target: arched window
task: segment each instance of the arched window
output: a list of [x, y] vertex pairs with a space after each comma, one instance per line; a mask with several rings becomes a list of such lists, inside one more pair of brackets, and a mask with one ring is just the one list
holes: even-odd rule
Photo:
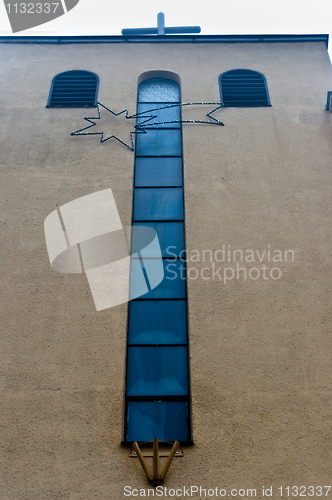
[[80, 70], [74, 70], [61, 73], [55, 76], [52, 81], [47, 107], [95, 107], [97, 104], [97, 98], [99, 82], [99, 79], [97, 75], [91, 72]]
[[[184, 253], [184, 206], [180, 84], [164, 72], [149, 74], [150, 78], [142, 81], [138, 88], [137, 123], [143, 125], [146, 133], [137, 133], [136, 138], [133, 213], [133, 228], [130, 297], [138, 297], [130, 302], [129, 310], [127, 356], [125, 442], [150, 441], [156, 437], [162, 441], [172, 441], [191, 442], [187, 316], [187, 302], [185, 262], [180, 258]], [[135, 230], [153, 228], [158, 237], [163, 261], [164, 277], [158, 286], [148, 288], [139, 296], [133, 293], [140, 287], [141, 265], [144, 260], [144, 272], [148, 280], [153, 280], [155, 270], [152, 253], [149, 260], [139, 250], [139, 245]]]
[[219, 79], [221, 98], [221, 102], [223, 102], [225, 107], [258, 107], [271, 106], [268, 91], [266, 80], [263, 74], [256, 71], [245, 69], [234, 69], [221, 74]]

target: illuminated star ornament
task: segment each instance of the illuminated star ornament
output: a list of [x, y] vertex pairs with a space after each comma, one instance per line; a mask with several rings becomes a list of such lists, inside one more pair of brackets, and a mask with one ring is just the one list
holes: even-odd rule
[[[72, 136], [79, 135], [100, 135], [100, 142], [103, 143], [111, 139], [114, 139], [132, 151], [134, 151], [134, 147], [132, 135], [137, 132], [126, 129], [126, 123], [123, 118], [126, 120], [134, 117], [128, 116], [128, 109], [123, 110], [118, 113], [115, 112], [99, 102], [97, 102], [97, 108], [98, 116], [90, 117], [84, 117], [84, 120], [91, 124], [70, 133]], [[102, 125], [102, 131], [88, 130], [97, 126], [96, 120], [102, 120], [97, 124]], [[108, 113], [103, 112], [103, 117], [101, 113], [101, 107]], [[110, 133], [106, 133], [108, 129], [110, 129]]]
[[[189, 102], [191, 103], [172, 104], [155, 107], [128, 117], [129, 118], [136, 118], [138, 122], [135, 126], [136, 129], [145, 133], [148, 128], [151, 127], [158, 128], [158, 125], [175, 124], [210, 124], [224, 126], [224, 123], [211, 115], [223, 107], [223, 103], [211, 102], [213, 103], [201, 102]], [[181, 108], [182, 112], [182, 118], [178, 118], [171, 120], [162, 121], [163, 110], [168, 110], [172, 108], [174, 109]], [[210, 110], [211, 106], [216, 106], [214, 109]], [[207, 112], [206, 105], [210, 111]]]
[[[105, 106], [98, 101], [97, 106], [98, 116], [92, 117], [83, 117], [90, 125], [74, 131], [70, 135], [101, 135], [100, 142], [103, 143], [111, 139], [114, 139], [132, 151], [134, 151], [133, 134], [142, 133], [146, 133], [151, 127], [156, 128], [162, 127], [167, 124], [204, 124], [224, 126], [224, 123], [212, 115], [223, 108], [223, 103], [217, 102], [193, 102], [165, 105], [152, 108], [136, 114], [129, 115], [128, 108], [117, 113]], [[181, 108], [182, 113], [182, 117], [178, 118], [163, 120], [163, 111], [172, 108]], [[102, 130], [98, 131], [89, 129], [97, 126], [97, 120], [101, 120], [98, 123]], [[101, 115], [101, 108], [109, 113]], [[126, 121], [128, 120], [136, 120], [136, 124]], [[133, 129], [130, 130], [127, 126], [128, 122]], [[110, 134], [106, 131], [110, 126]]]

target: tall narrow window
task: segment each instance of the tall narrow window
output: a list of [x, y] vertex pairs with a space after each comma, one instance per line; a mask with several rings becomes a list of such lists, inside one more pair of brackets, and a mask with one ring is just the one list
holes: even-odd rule
[[221, 102], [223, 102], [225, 107], [258, 107], [271, 106], [265, 77], [261, 73], [246, 69], [237, 69], [228, 71], [220, 75], [219, 79], [221, 98]]
[[98, 76], [91, 72], [79, 70], [74, 70], [58, 74], [53, 78], [50, 91], [47, 107], [95, 107], [97, 104], [97, 99], [99, 80]]
[[[158, 286], [139, 298], [129, 303], [126, 391], [125, 442], [150, 441], [156, 437], [162, 441], [191, 442], [187, 316], [186, 270], [184, 262], [179, 258], [184, 248], [184, 209], [180, 88], [177, 82], [168, 78], [152, 78], [142, 82], [138, 87], [137, 123], [145, 122], [146, 133], [136, 135], [136, 145], [133, 214], [133, 226], [145, 226], [153, 228], [157, 234], [161, 249], [164, 267], [164, 279]], [[132, 264], [131, 281], [135, 281], [136, 266]], [[135, 249], [135, 231], [132, 244]], [[155, 118], [147, 121], [151, 115]]]

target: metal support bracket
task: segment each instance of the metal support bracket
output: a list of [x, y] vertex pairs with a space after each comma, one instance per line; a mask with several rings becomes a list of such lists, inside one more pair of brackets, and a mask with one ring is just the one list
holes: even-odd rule
[[[162, 484], [173, 460], [175, 456], [183, 456], [183, 451], [179, 447], [179, 441], [175, 441], [170, 452], [159, 449], [159, 443], [158, 438], [154, 438], [152, 444], [152, 452], [151, 449], [151, 443], [142, 443], [141, 446], [148, 445], [150, 446], [150, 450], [142, 450], [136, 441], [132, 444], [133, 448], [130, 453], [130, 457], [138, 457], [141, 465], [148, 480], [154, 487]], [[153, 461], [153, 471], [151, 473], [144, 457], [152, 457]], [[166, 462], [161, 472], [160, 471], [160, 457], [167, 457]], [[169, 445], [173, 443], [159, 442], [164, 447], [165, 444]]]

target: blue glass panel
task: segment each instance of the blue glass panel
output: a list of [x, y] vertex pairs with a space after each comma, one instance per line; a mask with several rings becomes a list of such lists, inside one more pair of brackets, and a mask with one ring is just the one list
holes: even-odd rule
[[166, 128], [173, 127], [180, 128], [181, 126], [180, 122], [181, 118], [180, 105], [175, 105], [164, 103], [138, 103], [137, 108], [137, 112], [140, 116], [137, 117], [137, 124], [141, 124], [145, 126], [161, 128]]
[[[139, 295], [131, 295], [132, 298], [151, 299], [181, 299], [186, 298], [185, 263], [180, 260], [171, 260], [163, 259], [164, 273], [164, 278], [158, 286], [147, 293]], [[140, 268], [138, 271], [132, 267], [131, 272], [131, 289], [133, 284], [136, 284], [137, 279], [136, 276], [136, 272], [141, 272]], [[158, 260], [156, 259], [144, 259], [150, 264], [149, 260]], [[146, 263], [143, 261], [143, 265]]]
[[127, 421], [127, 433], [126, 440], [130, 442], [139, 441], [151, 441], [156, 437], [162, 441], [189, 441], [188, 428], [188, 406], [187, 402], [159, 401], [130, 401], [128, 404]]
[[[184, 226], [183, 222], [143, 222], [145, 223], [133, 222], [134, 227], [146, 227], [154, 229], [157, 234], [161, 250], [161, 256], [170, 258], [179, 257], [181, 252], [184, 250]], [[133, 231], [132, 250], [133, 254], [143, 248], [142, 238], [140, 237], [140, 233]], [[156, 255], [151, 255], [151, 257], [156, 257]], [[184, 257], [184, 253], [180, 255]]]
[[141, 265], [141, 261], [138, 259], [132, 259], [130, 273], [131, 271], [130, 290], [130, 299], [137, 298], [147, 293], [148, 289], [149, 291], [146, 281], [146, 277], [144, 273]]
[[155, 258], [161, 258], [162, 256], [159, 240], [156, 230], [153, 228], [151, 223], [141, 222], [143, 223], [135, 223], [132, 229], [132, 255], [134, 259], [139, 257], [144, 258], [148, 257]]
[[147, 396], [188, 395], [188, 390], [187, 350], [186, 346], [179, 346], [135, 347], [128, 347], [127, 384], [127, 396]]
[[144, 155], [149, 156], [181, 156], [182, 152], [182, 148], [181, 131], [174, 129], [163, 129], [157, 130], [153, 129], [149, 129], [144, 132], [146, 133], [141, 132], [136, 134], [136, 155], [140, 156]]
[[161, 157], [157, 158], [151, 157], [147, 158], [143, 157], [139, 157], [136, 159], [135, 170], [135, 186], [139, 186], [143, 187], [148, 186], [183, 186], [182, 171], [182, 159], [179, 157]]
[[134, 214], [133, 218], [135, 221], [144, 220], [183, 220], [183, 188], [136, 188], [134, 194]]
[[170, 79], [162, 78], [151, 78], [153, 79], [146, 80], [141, 83], [138, 88], [138, 100], [141, 102], [180, 102], [180, 88], [179, 84], [175, 81]]
[[181, 300], [151, 301], [147, 300], [145, 301], [134, 301], [130, 302], [129, 319], [129, 344], [187, 344], [186, 327], [186, 300]]

